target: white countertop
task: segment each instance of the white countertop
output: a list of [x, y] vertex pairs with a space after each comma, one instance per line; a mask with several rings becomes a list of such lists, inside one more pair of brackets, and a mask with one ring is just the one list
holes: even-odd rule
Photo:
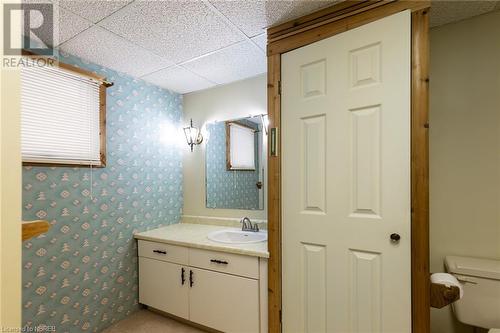
[[144, 240], [186, 246], [186, 247], [199, 248], [217, 251], [240, 254], [265, 258], [269, 258], [267, 246], [267, 241], [263, 242], [246, 244], [229, 244], [216, 242], [209, 240], [207, 236], [210, 232], [226, 229], [232, 229], [239, 230], [241, 229], [221, 226], [199, 224], [183, 223], [179, 223], [171, 225], [135, 234], [133, 238]]

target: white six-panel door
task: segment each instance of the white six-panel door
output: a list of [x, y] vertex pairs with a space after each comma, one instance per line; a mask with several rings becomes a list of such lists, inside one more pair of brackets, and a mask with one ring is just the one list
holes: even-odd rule
[[[283, 320], [283, 333], [303, 332], [315, 333], [326, 332], [390, 332], [405, 333], [411, 331], [410, 168], [410, 11], [405, 11], [287, 53], [282, 56], [282, 120]], [[401, 237], [399, 242], [390, 241], [390, 234], [397, 234]]]

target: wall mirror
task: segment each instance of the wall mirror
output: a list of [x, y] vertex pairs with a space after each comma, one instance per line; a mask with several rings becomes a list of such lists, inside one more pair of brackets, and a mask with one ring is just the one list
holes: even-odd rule
[[265, 197], [264, 187], [266, 163], [267, 132], [266, 120], [268, 115], [260, 115], [250, 117], [224, 121], [217, 121], [206, 125], [206, 135], [207, 139], [206, 148], [206, 208], [231, 209], [258, 210], [264, 209]]

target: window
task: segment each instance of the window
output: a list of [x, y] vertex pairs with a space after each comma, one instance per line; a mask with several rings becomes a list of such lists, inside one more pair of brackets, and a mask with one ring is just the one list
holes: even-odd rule
[[105, 166], [105, 103], [106, 89], [104, 79], [93, 74], [61, 63], [59, 67], [53, 66], [30, 67], [21, 69], [21, 140], [23, 165], [58, 165]]
[[246, 170], [250, 171], [255, 170], [255, 130], [250, 127], [234, 122], [226, 122], [226, 148], [227, 170]]

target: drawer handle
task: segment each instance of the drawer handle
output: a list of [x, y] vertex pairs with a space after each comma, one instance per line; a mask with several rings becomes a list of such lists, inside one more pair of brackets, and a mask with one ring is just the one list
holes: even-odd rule
[[190, 286], [191, 288], [194, 284], [193, 277], [193, 272], [194, 271], [190, 270], [190, 277], [189, 275], [190, 282]]
[[185, 283], [185, 268], [182, 268], [181, 271], [181, 280], [183, 286]]
[[210, 260], [212, 263], [221, 264], [227, 265], [229, 263], [226, 261], [216, 259], [212, 259]]
[[168, 253], [166, 251], [158, 250], [153, 250], [154, 254], [155, 253], [166, 255]]

